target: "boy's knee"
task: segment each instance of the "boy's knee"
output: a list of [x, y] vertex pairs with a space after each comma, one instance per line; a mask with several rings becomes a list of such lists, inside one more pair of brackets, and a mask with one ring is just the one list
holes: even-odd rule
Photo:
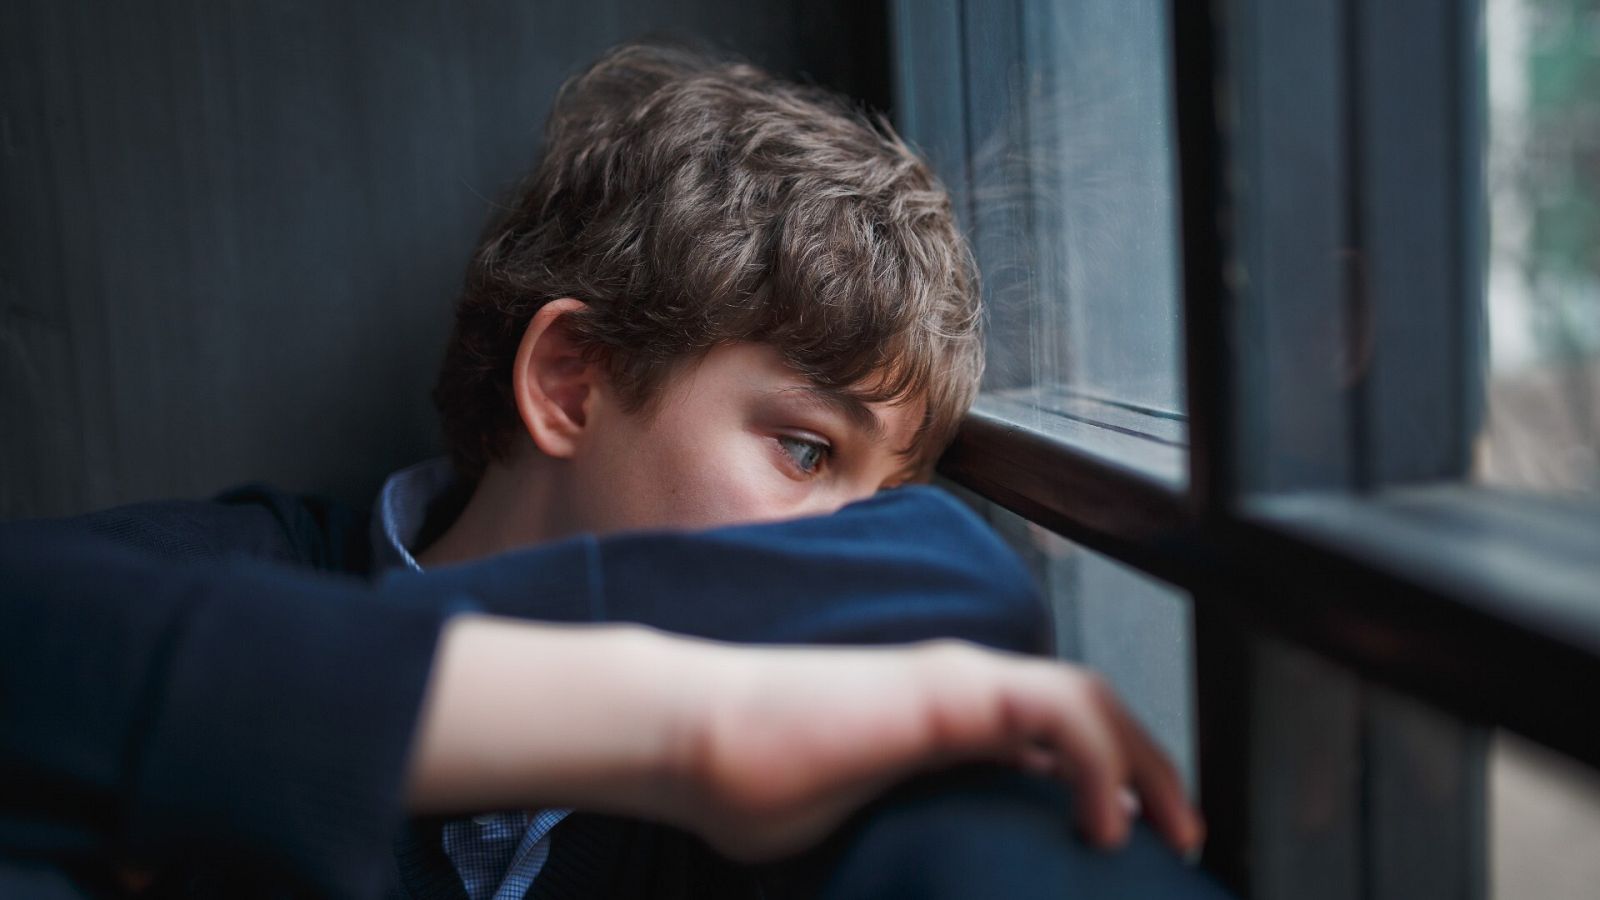
[[911, 781], [866, 809], [832, 842], [830, 874], [820, 895], [830, 900], [880, 897], [968, 898], [972, 897], [1043, 898], [1176, 897], [1225, 898], [1229, 895], [1201, 871], [1186, 864], [1150, 829], [1138, 826], [1122, 848], [1111, 853], [1093, 848], [1075, 832], [1068, 790], [1058, 783], [991, 766], [972, 766]]

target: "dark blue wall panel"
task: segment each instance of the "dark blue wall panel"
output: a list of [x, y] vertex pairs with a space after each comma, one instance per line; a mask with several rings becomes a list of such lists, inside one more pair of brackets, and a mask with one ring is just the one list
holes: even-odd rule
[[57, 514], [155, 496], [202, 495], [250, 478], [363, 502], [387, 471], [437, 450], [428, 396], [464, 263], [492, 201], [530, 165], [550, 99], [563, 78], [611, 44], [662, 28], [701, 36], [786, 73], [830, 84], [882, 105], [886, 100], [885, 16], [881, 4], [737, 0], [451, 3], [434, 0], [352, 3], [171, 0], [133, 5], [7, 0], [0, 24], [0, 516]]

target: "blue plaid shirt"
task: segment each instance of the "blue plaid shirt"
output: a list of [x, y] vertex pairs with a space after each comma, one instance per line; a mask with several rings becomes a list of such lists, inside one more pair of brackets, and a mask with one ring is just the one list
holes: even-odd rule
[[[443, 849], [460, 876], [470, 900], [522, 900], [549, 856], [551, 830], [570, 812], [564, 809], [541, 810], [493, 813], [450, 821], [443, 829]], [[373, 519], [372, 545], [375, 571], [401, 567], [421, 571], [409, 548], [422, 528], [429, 504], [449, 486], [455, 475], [447, 459], [435, 459], [391, 474], [381, 489]]]

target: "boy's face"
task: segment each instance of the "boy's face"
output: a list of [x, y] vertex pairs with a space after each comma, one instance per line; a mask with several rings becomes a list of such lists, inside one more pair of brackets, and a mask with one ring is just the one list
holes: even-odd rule
[[788, 366], [773, 347], [747, 343], [721, 346], [669, 378], [656, 405], [641, 412], [626, 412], [603, 384], [588, 414], [580, 442], [570, 459], [572, 529], [599, 533], [654, 528], [696, 528], [824, 514], [885, 488], [916, 479], [909, 460], [896, 452], [909, 446], [922, 415], [921, 404], [867, 403], [822, 391]]

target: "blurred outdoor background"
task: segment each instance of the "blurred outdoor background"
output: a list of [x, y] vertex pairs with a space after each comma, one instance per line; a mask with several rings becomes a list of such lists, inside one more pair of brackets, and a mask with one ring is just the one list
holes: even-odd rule
[[[1478, 447], [1476, 475], [1484, 484], [1592, 498], [1600, 497], [1600, 3], [1595, 0], [1486, 0], [1488, 261], [1487, 296], [1489, 355], [1485, 423]], [[1600, 896], [1600, 814], [1600, 786], [1594, 775], [1519, 739], [1497, 735], [1490, 773], [1494, 897]]]

